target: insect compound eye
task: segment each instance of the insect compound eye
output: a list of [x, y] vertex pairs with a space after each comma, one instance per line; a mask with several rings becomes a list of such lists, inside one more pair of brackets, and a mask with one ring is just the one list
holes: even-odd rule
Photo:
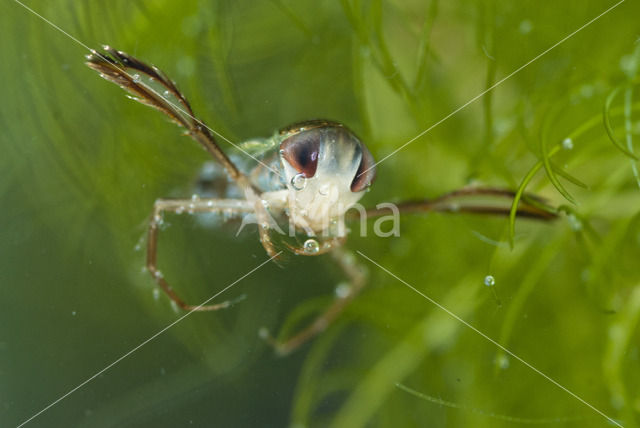
[[351, 191], [355, 193], [365, 190], [374, 181], [376, 174], [375, 162], [372, 155], [365, 145], [361, 143], [362, 153], [362, 157], [356, 174], [351, 184]]
[[315, 175], [317, 167], [320, 143], [320, 133], [316, 130], [311, 130], [291, 136], [280, 143], [280, 152], [282, 156], [289, 164], [306, 178], [310, 178]]

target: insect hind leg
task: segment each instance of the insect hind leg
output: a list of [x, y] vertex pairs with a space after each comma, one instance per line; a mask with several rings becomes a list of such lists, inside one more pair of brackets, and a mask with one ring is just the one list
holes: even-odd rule
[[334, 302], [319, 315], [307, 326], [292, 336], [283, 340], [279, 340], [270, 335], [269, 331], [264, 328], [260, 329], [259, 334], [261, 338], [267, 341], [274, 349], [279, 356], [284, 356], [294, 351], [309, 340], [325, 330], [345, 309], [357, 296], [366, 284], [367, 275], [365, 270], [357, 263], [353, 254], [340, 247], [336, 247], [331, 253], [348, 278], [348, 283], [339, 285], [336, 290], [336, 296]]

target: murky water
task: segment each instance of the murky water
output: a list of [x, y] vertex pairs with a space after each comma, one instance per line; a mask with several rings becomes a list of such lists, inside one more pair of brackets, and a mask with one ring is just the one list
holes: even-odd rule
[[[217, 132], [234, 142], [271, 135], [276, 129], [301, 119], [328, 118], [349, 124], [379, 160], [613, 5], [603, 1], [552, 3], [464, 2], [384, 2], [342, 3], [292, 2], [118, 2], [102, 5], [55, 1], [44, 4], [4, 2], [0, 7], [3, 101], [0, 107], [0, 426], [57, 426], [339, 426], [509, 426], [537, 423], [553, 426], [603, 426], [607, 420], [584, 402], [627, 426], [638, 425], [638, 239], [638, 191], [629, 161], [607, 138], [600, 118], [606, 96], [635, 71], [638, 5], [627, 1], [490, 92], [383, 162], [364, 205], [433, 197], [472, 183], [515, 189], [538, 160], [542, 137], [555, 165], [589, 184], [588, 190], [566, 184], [579, 203], [553, 223], [516, 219], [514, 249], [510, 250], [507, 219], [477, 215], [439, 214], [403, 216], [400, 237], [361, 237], [356, 223], [347, 246], [368, 273], [365, 291], [326, 331], [287, 357], [277, 357], [258, 332], [290, 336], [330, 303], [350, 292], [344, 276], [331, 256], [307, 257], [292, 255], [251, 272], [268, 258], [251, 223], [236, 237], [240, 223], [226, 217], [212, 221], [188, 213], [164, 215], [160, 233], [158, 266], [163, 276], [187, 302], [197, 304], [224, 290], [213, 302], [232, 301], [230, 309], [185, 315], [157, 287], [145, 268], [146, 229], [156, 197], [190, 197], [208, 155], [157, 112], [126, 99], [123, 93], [83, 65], [85, 49], [106, 43], [160, 66], [189, 98], [195, 111]], [[610, 112], [615, 134], [626, 144], [637, 121], [633, 91], [615, 99]], [[526, 190], [543, 196], [552, 207], [568, 204], [540, 171]], [[468, 323], [571, 391], [567, 392], [463, 324]], [[69, 34], [65, 35], [32, 13], [40, 14]], [[319, 242], [309, 239], [303, 246], [317, 252]]]

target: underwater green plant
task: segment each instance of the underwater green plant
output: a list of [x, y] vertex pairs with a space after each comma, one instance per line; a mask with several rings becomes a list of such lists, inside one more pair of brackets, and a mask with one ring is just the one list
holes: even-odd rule
[[[5, 2], [0, 6], [3, 102], [0, 108], [2, 239], [0, 263], [3, 293], [0, 353], [3, 403], [0, 420], [14, 427], [46, 408], [31, 424], [91, 426], [427, 426], [639, 426], [640, 211], [638, 169], [638, 66], [640, 59], [638, 3], [597, 0], [556, 2], [346, 0], [339, 2], [296, 2], [281, 0], [257, 2], [60, 2]], [[277, 358], [258, 336], [260, 327], [291, 332], [323, 309], [342, 278], [337, 265], [326, 255], [313, 260], [294, 256], [280, 265], [268, 263], [221, 295], [220, 300], [245, 298], [222, 312], [194, 314], [172, 326], [181, 315], [155, 293], [139, 248], [155, 198], [188, 196], [208, 155], [179, 135], [161, 116], [127, 101], [82, 64], [85, 46], [95, 47], [107, 43], [152, 61], [173, 78], [210, 127], [234, 143], [266, 135], [286, 124], [319, 117], [340, 121], [355, 131], [379, 162], [377, 182], [363, 198], [367, 204], [433, 197], [471, 184], [514, 190], [511, 218], [445, 213], [402, 217], [399, 237], [350, 236], [348, 246], [368, 270], [369, 286], [324, 333], [286, 358]], [[212, 227], [193, 215], [167, 217], [157, 260], [188, 301], [204, 301], [266, 260], [263, 249], [250, 231], [235, 237], [236, 227]], [[424, 294], [609, 417], [613, 423], [428, 301]], [[543, 224], [514, 216], [518, 205], [541, 203], [526, 194], [540, 195], [559, 219]], [[52, 27], [22, 5], [59, 27]]]

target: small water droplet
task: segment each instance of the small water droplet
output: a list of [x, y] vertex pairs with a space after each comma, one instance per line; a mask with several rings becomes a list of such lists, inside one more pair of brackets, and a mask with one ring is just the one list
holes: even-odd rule
[[574, 148], [573, 142], [571, 138], [566, 138], [562, 141], [562, 145], [563, 149], [568, 150], [570, 150]]
[[496, 363], [499, 368], [504, 370], [508, 368], [510, 364], [509, 358], [506, 355], [502, 354], [496, 358]]
[[491, 275], [486, 275], [484, 279], [484, 284], [489, 287], [491, 287], [495, 285], [495, 278]]
[[160, 295], [160, 292], [158, 288], [154, 288], [152, 294], [154, 300], [158, 300]]
[[343, 299], [350, 295], [351, 291], [351, 287], [346, 283], [341, 283], [336, 287], [335, 292], [337, 298]]
[[572, 230], [577, 232], [581, 230], [582, 230], [582, 223], [580, 219], [578, 218], [573, 214], [568, 214], [567, 219]]
[[157, 270], [153, 273], [153, 276], [158, 279], [163, 279], [164, 277], [161, 271]]
[[309, 239], [304, 242], [303, 246], [304, 250], [307, 254], [317, 254], [319, 251], [320, 247], [318, 241], [314, 239]]
[[77, 312], [75, 310], [71, 312], [72, 316], [75, 316]]
[[594, 87], [591, 85], [586, 84], [582, 86], [581, 86], [579, 92], [580, 90], [580, 95], [584, 98], [590, 98], [594, 95], [595, 91]]
[[167, 98], [170, 96], [170, 92], [169, 90], [165, 90], [163, 93], [163, 95], [166, 99]]
[[184, 213], [185, 210], [184, 207], [180, 207], [176, 208], [175, 212], [176, 214], [180, 214]]
[[533, 28], [533, 25], [531, 21], [527, 19], [526, 19], [522, 21], [521, 22], [519, 26], [519, 30], [521, 34], [526, 34], [530, 33]]
[[191, 200], [194, 201], [198, 201], [200, 199], [199, 196], [200, 195], [194, 194], [191, 196]]
[[136, 73], [137, 74], [132, 75], [132, 77], [135, 82], [139, 82], [140, 80], [140, 75]]
[[306, 180], [305, 176], [301, 173], [299, 173], [294, 176], [291, 180], [291, 184], [294, 189], [299, 191], [304, 189], [306, 186]]
[[214, 205], [213, 201], [208, 201], [207, 203], [207, 207], [213, 207]]

